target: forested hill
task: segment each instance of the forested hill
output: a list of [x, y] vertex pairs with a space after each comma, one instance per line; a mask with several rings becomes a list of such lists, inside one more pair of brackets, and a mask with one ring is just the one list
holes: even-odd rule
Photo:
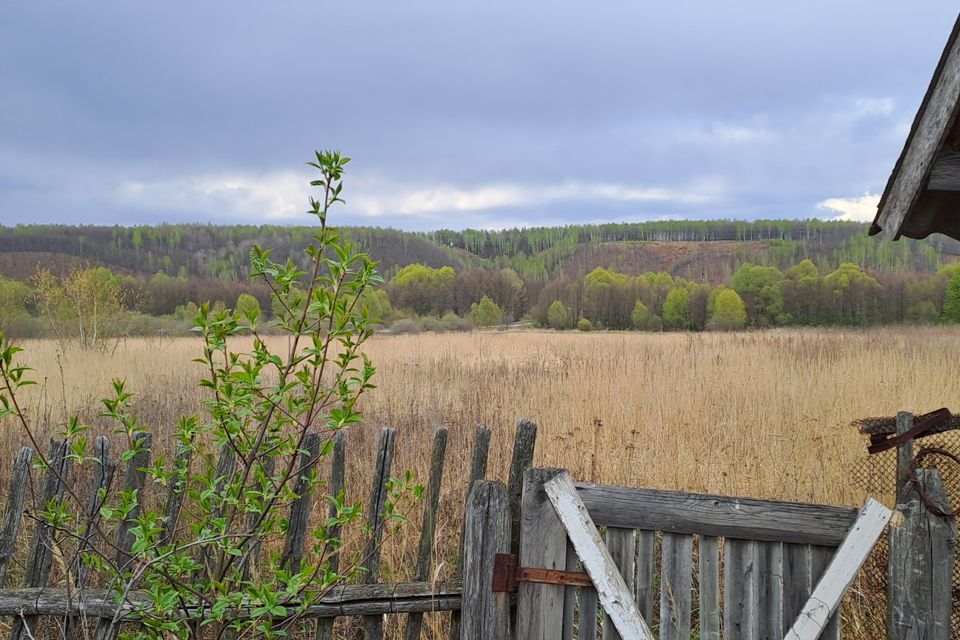
[[[368, 311], [396, 332], [403, 327], [449, 329], [498, 324], [525, 318], [556, 328], [704, 329], [799, 324], [869, 324], [889, 322], [960, 322], [960, 243], [947, 239], [896, 242], [868, 236], [866, 223], [810, 221], [678, 221], [481, 231], [406, 232], [392, 229], [344, 227], [340, 233], [379, 261], [386, 286], [363, 299]], [[205, 301], [231, 306], [253, 297], [268, 316], [272, 313], [270, 292], [264, 283], [248, 279], [248, 256], [252, 245], [273, 249], [273, 259], [304, 261], [312, 227], [168, 225], [151, 227], [29, 225], [0, 228], [0, 329], [20, 335], [41, 335], [85, 314], [70, 309], [78, 291], [112, 291], [117, 308], [123, 307], [124, 333], [188, 332], [196, 305]], [[56, 314], [60, 323], [44, 317]]]
[[[743, 263], [773, 266], [783, 270], [808, 257], [822, 269], [832, 269], [847, 261], [872, 271], [929, 273], [960, 255], [960, 243], [947, 239], [895, 242], [868, 237], [866, 223], [772, 220], [768, 221], [666, 221], [484, 231], [480, 230], [419, 232], [363, 227], [342, 228], [344, 235], [371, 253], [388, 277], [407, 264], [419, 263], [435, 268], [449, 265], [453, 270], [511, 268], [528, 281], [547, 282], [561, 276], [579, 277], [600, 266], [629, 274], [664, 271], [672, 275], [718, 283], [726, 279]], [[55, 272], [80, 259], [124, 274], [146, 276], [162, 273], [174, 277], [196, 277], [243, 283], [247, 275], [247, 256], [252, 245], [273, 248], [275, 258], [299, 257], [310, 239], [311, 227], [266, 226], [163, 225], [151, 227], [108, 227], [53, 225], [0, 226], [0, 275], [19, 280], [29, 279], [39, 264]]]

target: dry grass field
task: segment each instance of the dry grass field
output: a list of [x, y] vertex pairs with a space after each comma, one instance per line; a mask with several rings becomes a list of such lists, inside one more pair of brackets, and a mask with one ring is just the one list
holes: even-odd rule
[[[799, 330], [721, 334], [554, 333], [538, 332], [378, 336], [366, 348], [378, 369], [376, 390], [362, 401], [368, 424], [350, 433], [348, 486], [354, 499], [364, 499], [379, 426], [390, 425], [398, 430], [396, 470], [411, 468], [426, 476], [433, 427], [445, 423], [451, 431], [438, 534], [438, 577], [448, 574], [455, 553], [474, 426], [481, 422], [493, 428], [490, 475], [505, 479], [516, 419], [529, 418], [540, 426], [535, 465], [568, 467], [577, 478], [599, 482], [856, 505], [865, 497], [848, 473], [865, 456], [865, 442], [848, 424], [859, 417], [960, 406], [960, 331], [946, 328], [898, 328], [867, 330]], [[191, 339], [139, 339], [122, 344], [114, 354], [58, 353], [53, 342], [26, 342], [26, 356], [42, 383], [29, 394], [29, 411], [53, 428], [68, 412], [77, 412], [91, 424], [98, 424], [98, 401], [114, 376], [122, 376], [139, 395], [137, 405], [143, 423], [153, 425], [160, 451], [172, 446], [164, 431], [182, 414], [200, 410], [199, 366], [189, 361], [198, 354], [199, 342]], [[390, 540], [385, 549], [388, 579], [407, 579], [416, 551], [415, 534]], [[24, 436], [12, 422], [0, 425], [0, 472], [5, 472]]]

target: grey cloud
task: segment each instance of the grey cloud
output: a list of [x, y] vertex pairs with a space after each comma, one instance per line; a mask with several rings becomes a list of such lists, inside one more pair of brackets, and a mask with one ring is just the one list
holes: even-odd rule
[[[303, 0], [274, 4], [251, 2], [148, 5], [111, 2], [6, 4], [0, 14], [0, 222], [75, 221], [133, 223], [189, 220], [225, 222], [262, 220], [269, 205], [250, 194], [277, 176], [298, 173], [313, 147], [336, 146], [354, 156], [352, 193], [357, 200], [402, 201], [404, 188], [477, 192], [504, 184], [528, 194], [572, 183], [688, 193], [705, 184], [724, 185], [707, 199], [622, 200], [596, 188], [578, 197], [492, 199], [490, 208], [380, 211], [376, 217], [348, 210], [349, 219], [412, 227], [555, 223], [652, 217], [823, 216], [818, 202], [878, 192], [885, 180], [955, 17], [956, 8], [945, 0], [926, 3], [924, 11], [890, 0], [788, 4], [753, 1], [730, 4], [702, 0], [664, 5], [618, 1], [590, 6], [565, 2], [497, 3], [325, 3]], [[244, 176], [251, 184], [221, 193], [196, 190], [199, 181]], [[131, 184], [143, 185], [142, 198], [131, 197]]]

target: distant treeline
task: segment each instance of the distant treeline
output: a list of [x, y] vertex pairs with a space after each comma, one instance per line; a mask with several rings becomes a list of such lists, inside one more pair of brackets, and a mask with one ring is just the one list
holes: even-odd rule
[[[580, 248], [608, 243], [647, 242], [711, 242], [763, 243], [762, 262], [783, 270], [805, 258], [835, 266], [847, 262], [878, 270], [934, 270], [943, 253], [960, 254], [960, 243], [947, 238], [918, 242], [897, 242], [867, 236], [868, 225], [856, 222], [809, 220], [781, 220], [737, 221], [717, 220], [713, 221], [658, 221], [639, 223], [618, 223], [515, 229], [496, 231], [473, 230], [455, 231], [441, 230], [422, 234], [437, 244], [459, 248], [502, 267], [510, 267], [527, 278], [547, 281], [555, 276], [557, 267]], [[741, 252], [735, 268], [746, 262], [757, 262], [757, 255]]]
[[[385, 323], [414, 320], [430, 327], [463, 327], [529, 319], [546, 326], [619, 329], [640, 328], [697, 329], [800, 324], [857, 324], [953, 321], [948, 295], [960, 244], [948, 239], [896, 242], [867, 236], [867, 224], [814, 221], [676, 221], [483, 231], [405, 232], [391, 229], [346, 227], [340, 233], [379, 260], [386, 282], [382, 292], [365, 300]], [[176, 318], [181, 329], [191, 306], [204, 301], [233, 305], [240, 296], [251, 296], [269, 316], [271, 303], [268, 288], [248, 278], [247, 257], [252, 246], [272, 247], [274, 259], [300, 261], [313, 227], [178, 225], [149, 227], [24, 225], [0, 230], [0, 328], [16, 315], [22, 328], [39, 315], [33, 293], [39, 268], [57, 278], [82, 268], [102, 268], [101, 276], [112, 280], [130, 312], [152, 318]], [[718, 299], [726, 316], [714, 318]], [[447, 319], [441, 326], [425, 319]]]
[[[547, 282], [565, 270], [567, 260], [584, 249], [612, 243], [633, 243], [632, 249], [640, 251], [645, 243], [672, 242], [735, 242], [744, 246], [732, 255], [732, 270], [747, 262], [776, 266], [783, 270], [806, 258], [825, 268], [834, 268], [847, 261], [877, 271], [935, 271], [943, 255], [960, 255], [960, 243], [949, 239], [895, 242], [868, 236], [866, 223], [812, 220], [800, 221], [769, 220], [753, 221], [714, 221], [666, 221], [484, 231], [480, 230], [413, 232], [367, 227], [343, 227], [343, 236], [371, 253], [388, 275], [408, 264], [418, 263], [433, 267], [450, 266], [458, 271], [467, 268], [511, 268], [525, 279]], [[33, 267], [28, 260], [12, 265], [3, 255], [22, 254], [71, 256], [119, 270], [150, 275], [159, 272], [178, 277], [194, 276], [240, 282], [249, 275], [247, 257], [253, 244], [274, 249], [274, 257], [300, 260], [313, 232], [312, 227], [263, 225], [257, 226], [174, 225], [121, 227], [50, 225], [0, 226], [0, 274], [22, 280], [29, 275], [22, 270]]]
[[[726, 283], [715, 284], [686, 279], [661, 272], [632, 276], [599, 267], [581, 278], [560, 278], [540, 287], [529, 287], [510, 269], [479, 274], [469, 271], [458, 273], [447, 267], [434, 269], [421, 265], [409, 265], [388, 283], [386, 289], [392, 307], [410, 310], [419, 315], [439, 317], [449, 312], [468, 314], [472, 304], [486, 296], [499, 307], [505, 320], [527, 317], [546, 327], [572, 328], [585, 319], [587, 323], [579, 328], [701, 330], [711, 328], [767, 327], [793, 325], [868, 325], [886, 323], [960, 322], [960, 264], [942, 267], [932, 274], [879, 273], [872, 275], [851, 262], [825, 272], [808, 258], [784, 271], [771, 266], [743, 264]], [[724, 297], [731, 315], [714, 319], [716, 298], [726, 290], [733, 292]]]

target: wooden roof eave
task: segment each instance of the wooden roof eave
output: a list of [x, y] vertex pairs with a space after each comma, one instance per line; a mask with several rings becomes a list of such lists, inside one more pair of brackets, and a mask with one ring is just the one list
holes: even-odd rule
[[960, 140], [954, 130], [960, 98], [960, 19], [958, 18], [914, 120], [903, 149], [888, 181], [878, 206], [878, 212], [870, 231], [871, 235], [883, 232], [895, 239], [902, 235], [920, 239], [937, 232], [960, 239], [960, 155], [954, 147]]

